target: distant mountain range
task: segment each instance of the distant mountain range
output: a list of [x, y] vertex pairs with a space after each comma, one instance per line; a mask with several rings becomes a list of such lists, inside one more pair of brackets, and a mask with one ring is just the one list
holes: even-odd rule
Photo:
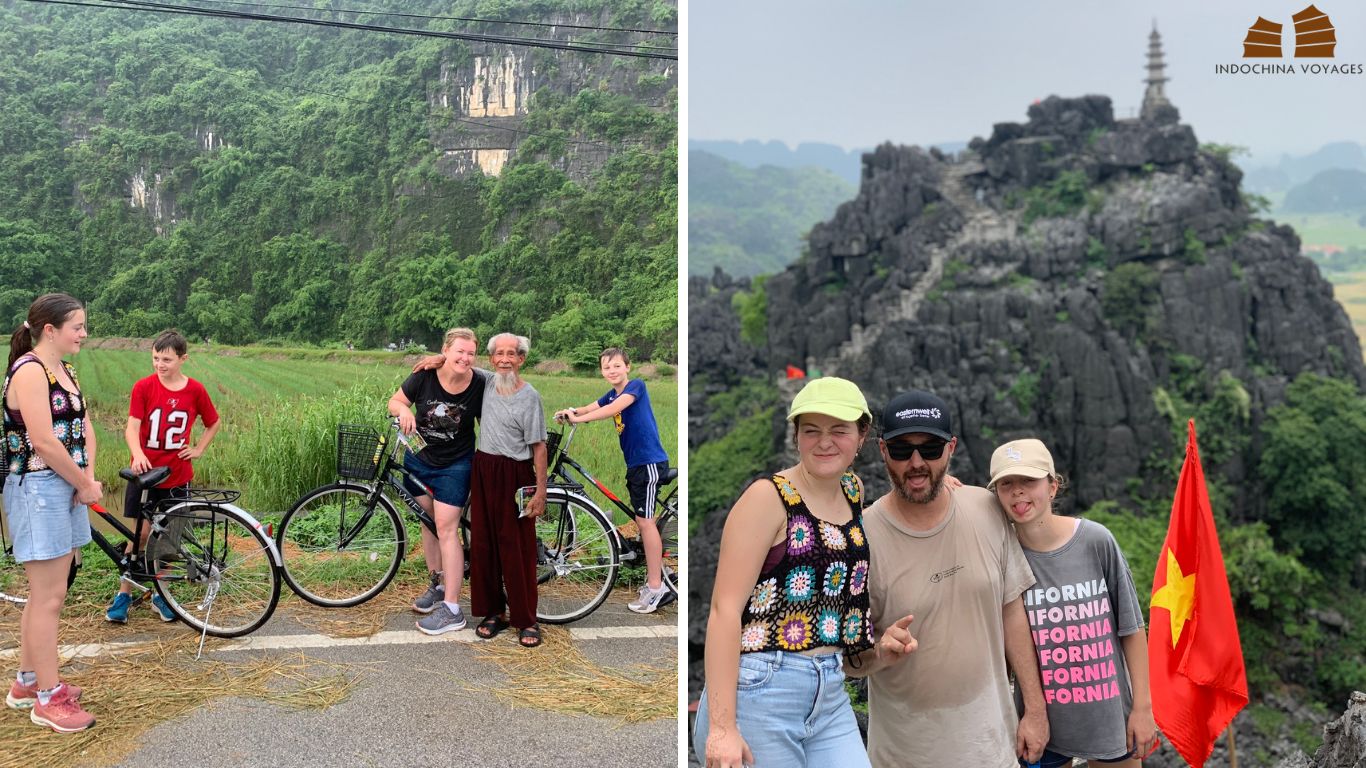
[[815, 223], [831, 218], [839, 204], [854, 197], [858, 187], [823, 167], [780, 167], [769, 164], [753, 168], [695, 148], [689, 152], [689, 274], [709, 276], [717, 265], [732, 276], [742, 277], [778, 272], [800, 256], [803, 236]]
[[1258, 165], [1245, 169], [1244, 187], [1250, 191], [1260, 194], [1287, 192], [1293, 187], [1304, 183], [1325, 170], [1340, 169], [1366, 171], [1366, 147], [1358, 143], [1346, 141], [1327, 144], [1309, 155], [1299, 156], [1283, 155], [1279, 161], [1273, 164]]
[[1319, 172], [1307, 181], [1292, 188], [1288, 191], [1281, 207], [1282, 211], [1296, 213], [1353, 213], [1366, 211], [1366, 171], [1347, 168], [1331, 168]]
[[[862, 155], [872, 148], [845, 149], [834, 144], [818, 143], [802, 143], [793, 148], [780, 141], [761, 142], [757, 140], [727, 141], [689, 140], [689, 150], [701, 150], [748, 168], [757, 168], [764, 165], [780, 168], [821, 167], [856, 186], [860, 183]], [[945, 153], [955, 153], [967, 147], [966, 142], [950, 142], [934, 145]]]

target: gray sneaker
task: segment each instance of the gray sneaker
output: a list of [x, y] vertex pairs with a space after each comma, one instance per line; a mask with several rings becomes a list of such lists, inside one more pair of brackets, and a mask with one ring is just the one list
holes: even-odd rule
[[628, 604], [628, 608], [634, 612], [643, 614], [653, 612], [666, 602], [666, 597], [670, 596], [670, 590], [662, 584], [661, 588], [657, 591], [651, 589], [647, 586], [642, 587], [638, 599]]
[[444, 600], [444, 587], [441, 583], [441, 578], [438, 574], [433, 576], [433, 581], [426, 591], [417, 597], [412, 606], [414, 611], [423, 614], [430, 614], [438, 604]]
[[437, 635], [450, 631], [455, 631], [465, 628], [466, 620], [462, 611], [458, 606], [454, 613], [447, 607], [444, 601], [437, 600], [435, 609], [427, 616], [416, 622], [417, 628], [426, 635]]

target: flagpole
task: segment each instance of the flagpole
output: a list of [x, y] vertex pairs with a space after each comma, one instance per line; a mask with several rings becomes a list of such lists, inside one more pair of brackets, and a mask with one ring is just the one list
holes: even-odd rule
[[1230, 721], [1228, 729], [1229, 768], [1238, 768], [1235, 733], [1236, 713], [1234, 719]]

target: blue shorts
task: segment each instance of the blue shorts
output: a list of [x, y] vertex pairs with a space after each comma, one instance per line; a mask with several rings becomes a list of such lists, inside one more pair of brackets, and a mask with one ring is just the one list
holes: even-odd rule
[[[444, 467], [434, 467], [424, 462], [410, 452], [405, 452], [404, 466], [413, 476], [404, 478], [405, 488], [416, 497], [431, 495], [441, 503], [463, 509], [468, 502], [471, 487], [472, 457], [467, 455]], [[413, 481], [413, 478], [426, 485], [430, 490], [423, 488]]]
[[[808, 656], [778, 651], [741, 653], [737, 678], [735, 713], [737, 727], [752, 751], [755, 768], [777, 768], [789, 766], [818, 766], [822, 768], [868, 768], [870, 764], [849, 697], [845, 690], [841, 655], [837, 653]], [[704, 762], [709, 728], [707, 693], [704, 689], [698, 711], [693, 736], [693, 748], [700, 762]]]
[[3, 499], [16, 562], [51, 560], [62, 557], [92, 541], [87, 506], [74, 502], [74, 488], [52, 469], [22, 474], [10, 474], [5, 478]]

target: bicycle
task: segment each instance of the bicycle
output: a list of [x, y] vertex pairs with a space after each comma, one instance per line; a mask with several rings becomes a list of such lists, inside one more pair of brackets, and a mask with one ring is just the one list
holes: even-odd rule
[[[120, 571], [120, 581], [130, 583], [139, 593], [139, 603], [151, 590], [143, 584], [149, 580], [179, 620], [202, 633], [219, 637], [237, 637], [253, 632], [269, 620], [280, 596], [280, 556], [263, 525], [233, 503], [240, 493], [232, 490], [190, 489], [185, 497], [149, 503], [146, 492], [169, 476], [170, 467], [156, 467], [140, 475], [125, 467], [118, 475], [143, 493], [133, 530], [97, 503], [89, 507], [132, 544], [128, 552], [110, 542], [92, 523], [91, 539]], [[27, 581], [21, 570], [14, 576], [12, 549], [5, 541], [0, 583], [4, 600], [21, 605], [27, 601]], [[68, 579], [69, 587], [82, 563], [77, 552]], [[139, 548], [143, 526], [151, 526], [145, 551]]]
[[[562, 441], [564, 429], [548, 434], [549, 463], [546, 512], [536, 520], [538, 547], [538, 618], [549, 623], [565, 623], [582, 619], [598, 608], [613, 590], [621, 565], [637, 562], [644, 566], [644, 547], [639, 535], [626, 536], [587, 494], [585, 486], [573, 478], [571, 470], [590, 483], [627, 516], [633, 518], [631, 508], [568, 453], [578, 425], [571, 425]], [[663, 583], [670, 592], [660, 606], [677, 599], [678, 535], [677, 487], [665, 490], [678, 476], [678, 469], [672, 468], [661, 479], [656, 498], [656, 522], [663, 544]], [[520, 501], [530, 494], [521, 493]]]
[[[402, 451], [410, 448], [409, 438], [399, 430], [397, 419], [391, 419], [388, 436], [368, 426], [342, 425], [338, 428], [337, 474], [342, 480], [307, 491], [282, 517], [275, 539], [282, 554], [284, 580], [299, 597], [321, 607], [350, 607], [364, 603], [382, 591], [396, 576], [407, 549], [407, 529], [388, 494], [395, 494], [415, 519], [435, 535], [437, 524], [402, 483], [406, 477], [432, 495], [431, 489], [411, 475], [401, 462]], [[469, 521], [463, 514], [460, 523], [460, 542], [465, 553], [465, 576], [469, 571]]]

